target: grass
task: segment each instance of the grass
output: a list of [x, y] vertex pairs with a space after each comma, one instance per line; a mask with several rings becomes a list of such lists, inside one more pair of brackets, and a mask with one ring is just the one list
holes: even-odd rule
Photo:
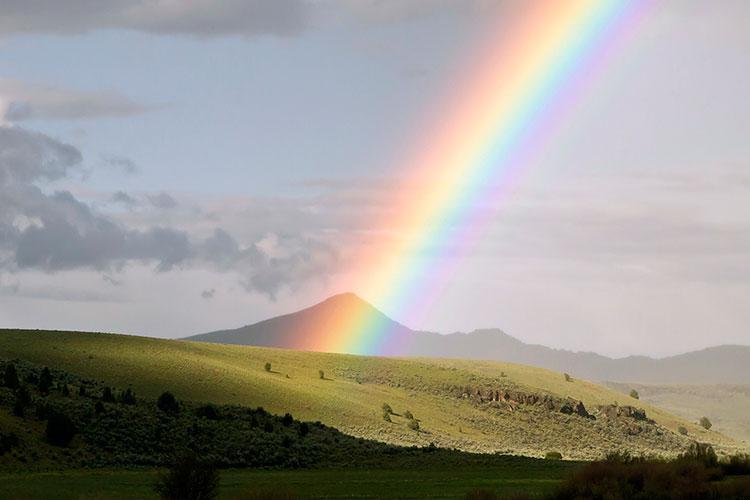
[[[681, 424], [689, 429], [691, 436], [731, 451], [737, 446], [734, 441], [640, 401], [633, 400], [613, 390], [577, 379], [567, 383], [562, 374], [531, 367], [506, 363], [417, 358], [411, 359], [381, 358], [241, 346], [232, 346], [107, 334], [0, 330], [0, 358], [18, 358], [59, 368], [119, 387], [133, 387], [138, 394], [154, 398], [164, 390], [171, 390], [179, 399], [263, 407], [275, 414], [292, 413], [297, 419], [319, 421], [352, 435], [396, 444], [424, 446], [432, 442], [439, 446], [477, 452], [499, 452], [542, 457], [549, 451], [560, 451], [565, 458], [595, 459], [616, 448], [638, 453], [678, 454], [691, 440], [675, 433]], [[588, 408], [616, 402], [642, 407], [660, 426], [647, 434], [629, 435], [623, 425], [600, 418], [595, 421], [523, 405], [513, 411], [457, 397], [454, 389], [462, 387], [508, 387], [529, 392], [575, 398], [584, 402]], [[406, 427], [408, 420], [401, 415], [408, 408], [421, 425], [418, 433]], [[395, 410], [390, 423], [383, 419], [381, 406], [386, 401]], [[272, 363], [272, 372], [264, 370], [265, 363]], [[325, 371], [326, 379], [319, 378], [319, 369]]]
[[609, 383], [608, 386], [622, 392], [629, 391], [631, 387], [636, 389], [644, 401], [663, 408], [692, 422], [697, 422], [703, 416], [707, 416], [714, 425], [712, 429], [731, 437], [750, 443], [750, 384], [746, 385], [727, 384], [717, 385], [688, 385], [674, 384], [670, 385]]
[[[461, 498], [469, 491], [479, 488], [502, 494], [522, 492], [538, 496], [551, 492], [577, 464], [566, 462], [548, 462], [514, 458], [504, 465], [493, 466], [405, 468], [296, 470], [289, 471], [259, 470], [229, 470], [221, 472], [220, 499], [244, 498], [251, 494], [283, 491], [302, 498]], [[148, 470], [101, 470], [95, 471], [78, 470], [61, 473], [12, 473], [0, 474], [0, 498], [48, 499], [53, 497], [58, 499], [131, 498], [157, 498], [151, 490], [157, 472]]]

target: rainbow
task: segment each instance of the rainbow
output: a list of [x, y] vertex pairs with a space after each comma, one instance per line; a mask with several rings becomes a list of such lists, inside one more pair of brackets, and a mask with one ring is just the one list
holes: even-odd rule
[[[519, 2], [513, 6], [524, 11], [513, 15], [519, 18], [512, 29], [499, 29], [483, 43], [477, 60], [470, 65], [469, 77], [441, 109], [438, 126], [415, 148], [416, 154], [402, 167], [409, 175], [408, 195], [387, 220], [372, 221], [369, 227], [384, 228], [382, 236], [386, 242], [356, 256], [357, 264], [368, 271], [352, 288], [378, 306], [400, 318], [406, 317], [409, 311], [421, 308], [449, 282], [450, 269], [434, 268], [424, 256], [436, 248], [455, 248], [454, 261], [468, 250], [480, 235], [492, 212], [480, 207], [490, 202], [496, 203], [506, 198], [518, 177], [559, 127], [587, 86], [643, 14], [650, 2], [646, 0], [547, 0], [534, 2]], [[308, 350], [379, 355], [399, 354], [408, 348], [409, 337], [390, 327], [384, 317], [355, 309], [348, 312], [321, 319], [321, 324], [292, 347]]]

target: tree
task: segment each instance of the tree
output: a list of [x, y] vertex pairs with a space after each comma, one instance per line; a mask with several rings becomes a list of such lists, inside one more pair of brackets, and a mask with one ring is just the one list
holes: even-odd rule
[[309, 434], [309, 430], [310, 430], [309, 426], [307, 422], [302, 422], [299, 427], [299, 429], [298, 434], [299, 432], [300, 437], [304, 437]]
[[384, 411], [383, 414], [383, 420], [387, 422], [392, 422], [391, 417], [390, 418], [391, 413], [386, 411]]
[[168, 471], [159, 475], [154, 486], [154, 490], [163, 500], [210, 500], [216, 498], [220, 479], [218, 470], [213, 464], [200, 459], [195, 454], [191, 453], [179, 458]]
[[382, 409], [384, 413], [388, 414], [392, 414], [394, 412], [388, 403], [383, 403], [382, 405]]
[[266, 372], [271, 372], [272, 366], [270, 362], [266, 362], [264, 368]]
[[196, 415], [199, 417], [205, 418], [209, 420], [219, 420], [219, 415], [218, 411], [215, 406], [211, 404], [207, 404], [200, 407], [196, 410]]
[[19, 387], [19, 381], [16, 369], [14, 364], [11, 363], [6, 366], [3, 377], [3, 385], [8, 388], [15, 390]]
[[41, 394], [45, 395], [49, 393], [49, 391], [52, 386], [53, 382], [51, 373], [48, 367], [44, 367], [40, 375], [38, 383], [38, 388]]
[[408, 410], [406, 410], [403, 415], [406, 419], [413, 420], [414, 418], [413, 414]]
[[174, 395], [170, 392], [166, 391], [160, 395], [157, 401], [157, 407], [163, 412], [170, 415], [176, 415], [179, 411], [179, 404]]
[[294, 420], [292, 415], [290, 413], [286, 413], [283, 417], [282, 419], [282, 423], [285, 427], [289, 427], [293, 424]]
[[688, 433], [688, 432], [687, 428], [683, 426], [679, 426], [678, 429], [678, 433], [682, 435], [687, 435]]
[[67, 383], [63, 383], [61, 390], [61, 392], [62, 396], [66, 397], [70, 397], [71, 394], [68, 386]]
[[126, 391], [121, 394], [120, 399], [121, 403], [127, 405], [135, 405], [136, 403], [136, 398], [134, 393], [129, 387]]
[[87, 393], [86, 388], [82, 383], [79, 387], [78, 394], [79, 396], [83, 397], [87, 396]]
[[704, 429], [709, 430], [712, 426], [712, 424], [710, 420], [705, 416], [704, 416], [700, 419], [699, 423]]
[[76, 429], [72, 421], [65, 414], [54, 412], [50, 414], [47, 424], [45, 434], [47, 442], [55, 446], [64, 447], [68, 446], [76, 433]]
[[417, 420], [416, 420], [413, 419], [408, 421], [407, 426], [410, 429], [415, 431], [419, 431], [420, 427], [420, 426]]
[[323, 370], [319, 370], [319, 377], [321, 380], [325, 379], [325, 374]]
[[115, 402], [115, 398], [111, 388], [109, 387], [104, 387], [102, 394], [101, 400], [104, 402], [109, 403], [113, 403]]
[[547, 460], [561, 460], [563, 455], [559, 452], [555, 451], [551, 451], [546, 453], [544, 458]]
[[13, 408], [13, 412], [15, 416], [23, 417], [25, 413], [26, 408], [31, 404], [31, 395], [25, 385], [20, 385], [15, 392], [15, 399]]
[[568, 373], [564, 373], [564, 377], [566, 382], [572, 382], [572, 378]]
[[639, 393], [634, 389], [633, 388], [630, 392], [630, 397], [635, 399], [639, 399]]

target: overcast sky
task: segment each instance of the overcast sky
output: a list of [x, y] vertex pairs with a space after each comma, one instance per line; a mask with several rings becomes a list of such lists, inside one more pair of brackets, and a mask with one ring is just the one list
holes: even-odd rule
[[[124, 332], [161, 337], [177, 337], [246, 324], [304, 307], [352, 287], [346, 279], [356, 264], [346, 257], [373, 214], [392, 205], [392, 185], [405, 175], [403, 158], [423, 137], [425, 121], [438, 115], [443, 98], [474, 55], [489, 18], [503, 14], [513, 24], [513, 8], [498, 10], [493, 0], [307, 0], [197, 1], [0, 0], [0, 327], [49, 328]], [[496, 326], [524, 341], [618, 356], [635, 353], [665, 355], [722, 343], [750, 344], [750, 3], [743, 0], [659, 2], [604, 68], [535, 165], [527, 171], [445, 289], [418, 318], [400, 318], [413, 328], [449, 332]]]

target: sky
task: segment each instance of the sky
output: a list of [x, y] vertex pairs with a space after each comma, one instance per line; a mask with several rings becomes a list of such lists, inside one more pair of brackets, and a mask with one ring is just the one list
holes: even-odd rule
[[[358, 268], [357, 245], [374, 244], [387, 229], [371, 225], [409, 192], [409, 156], [428, 143], [433, 122], [448, 119], [446, 101], [470, 70], [488, 30], [511, 29], [518, 21], [520, 0], [253, 0], [177, 1], [2, 0], [0, 24], [0, 327], [46, 328], [120, 332], [172, 338], [243, 325], [308, 306], [344, 290], [362, 294], [357, 277], [378, 270]], [[750, 344], [750, 57], [750, 4], [744, 0], [656, 2], [592, 81], [559, 130], [494, 210], [479, 240], [461, 258], [446, 248], [434, 248], [428, 266], [454, 266], [454, 273], [418, 314], [395, 318], [413, 328], [447, 333], [495, 326], [524, 341], [615, 356], [638, 354], [663, 356], [723, 343]]]

